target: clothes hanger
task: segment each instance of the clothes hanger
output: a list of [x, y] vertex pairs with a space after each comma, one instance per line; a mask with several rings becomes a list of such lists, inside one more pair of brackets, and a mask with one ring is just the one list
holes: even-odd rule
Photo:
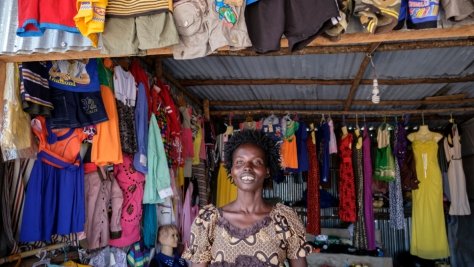
[[39, 255], [37, 254], [38, 257], [40, 257], [40, 260], [32, 265], [32, 267], [43, 266], [48, 266], [49, 263], [50, 265], [50, 259], [45, 257], [47, 256], [47, 251], [43, 250], [42, 249], [39, 253]]
[[323, 112], [321, 115], [321, 119], [320, 124], [323, 124], [325, 121], [325, 117]]

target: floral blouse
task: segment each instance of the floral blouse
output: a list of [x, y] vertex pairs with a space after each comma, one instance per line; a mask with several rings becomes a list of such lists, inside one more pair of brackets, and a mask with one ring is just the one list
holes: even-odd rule
[[285, 259], [296, 259], [306, 257], [311, 248], [306, 242], [304, 227], [294, 210], [282, 204], [277, 204], [267, 216], [250, 227], [241, 229], [234, 226], [222, 216], [222, 211], [211, 204], [204, 207], [194, 221], [191, 230], [190, 245], [183, 254], [182, 257], [196, 263], [208, 262], [212, 266], [284, 266]]

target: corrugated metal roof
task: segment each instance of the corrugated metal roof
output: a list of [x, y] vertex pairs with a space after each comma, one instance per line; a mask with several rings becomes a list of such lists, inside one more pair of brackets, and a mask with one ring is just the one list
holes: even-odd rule
[[[379, 85], [380, 94], [381, 100], [419, 100], [424, 98], [428, 96], [432, 96], [434, 92], [436, 92], [447, 85], [445, 84], [411, 84], [407, 85]], [[355, 95], [354, 99], [361, 100], [371, 100], [373, 85], [360, 85]]]
[[[474, 67], [472, 66], [474, 61], [474, 47], [451, 47], [449, 48], [443, 48], [423, 49], [399, 51], [380, 52], [376, 52], [373, 57], [373, 61], [379, 78], [408, 78], [431, 77], [456, 75], [463, 74], [465, 75], [474, 73]], [[368, 67], [364, 76], [369, 79], [373, 77], [373, 72], [372, 67]]]
[[85, 38], [80, 34], [76, 34], [57, 30], [46, 30], [42, 37], [19, 37], [16, 35], [16, 31], [18, 24], [18, 0], [0, 0], [0, 54], [23, 54], [55, 52], [63, 52], [72, 50], [77, 51], [91, 50], [94, 49], [89, 39]]
[[285, 78], [294, 79], [302, 78], [335, 79], [346, 79], [353, 78], [356, 74], [363, 58], [365, 54], [359, 53], [352, 54], [321, 54], [301, 55], [279, 56], [252, 56], [248, 57], [228, 56], [211, 56], [203, 58], [190, 60], [175, 60], [170, 58], [162, 61], [164, 65], [176, 79], [251, 79]]
[[350, 85], [338, 85], [334, 86], [324, 85], [284, 85], [279, 84], [275, 85], [243, 85], [198, 86], [193, 86], [187, 87], [191, 92], [202, 99], [217, 100], [231, 100], [235, 101], [252, 100], [279, 100], [296, 99], [319, 100], [326, 100], [345, 99], [350, 88]]
[[474, 82], [469, 82], [467, 83], [455, 83], [449, 84], [450, 90], [448, 91], [448, 95], [451, 95], [463, 93], [467, 95], [465, 96], [468, 98], [474, 98]]

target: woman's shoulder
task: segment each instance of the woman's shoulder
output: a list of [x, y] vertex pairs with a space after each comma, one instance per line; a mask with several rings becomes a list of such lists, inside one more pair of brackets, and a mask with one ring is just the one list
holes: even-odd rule
[[277, 203], [274, 208], [273, 210], [276, 215], [288, 218], [294, 219], [298, 219], [298, 216], [296, 212], [293, 208], [281, 203]]
[[200, 209], [197, 218], [200, 220], [208, 222], [215, 221], [219, 215], [219, 211], [218, 210], [213, 204], [208, 204]]

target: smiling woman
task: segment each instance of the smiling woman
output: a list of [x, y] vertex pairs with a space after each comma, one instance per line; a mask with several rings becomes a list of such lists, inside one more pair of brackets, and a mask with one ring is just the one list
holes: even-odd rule
[[225, 164], [230, 177], [238, 188], [236, 200], [220, 208], [210, 205], [204, 207], [194, 221], [191, 231], [190, 244], [182, 257], [191, 261], [193, 266], [283, 266], [288, 259], [290, 266], [307, 266], [306, 257], [310, 247], [306, 242], [304, 228], [295, 211], [282, 204], [273, 205], [264, 201], [262, 193], [264, 180], [276, 174], [280, 168], [279, 146], [262, 132], [256, 131], [244, 130], [233, 135], [226, 144], [225, 151], [225, 158], [229, 159]]

